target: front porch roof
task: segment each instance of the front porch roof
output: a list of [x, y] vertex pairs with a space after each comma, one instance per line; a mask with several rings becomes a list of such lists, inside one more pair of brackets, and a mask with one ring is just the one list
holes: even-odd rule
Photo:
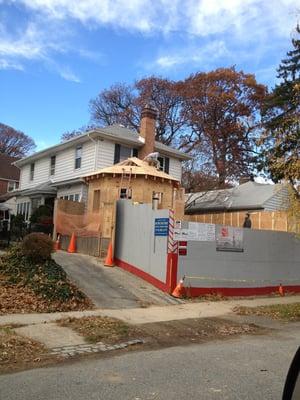
[[35, 186], [35, 187], [22, 190], [14, 191], [13, 194], [18, 197], [21, 196], [27, 196], [46, 195], [51, 195], [56, 196], [57, 190], [56, 188], [51, 186], [52, 183], [53, 182], [49, 181]]

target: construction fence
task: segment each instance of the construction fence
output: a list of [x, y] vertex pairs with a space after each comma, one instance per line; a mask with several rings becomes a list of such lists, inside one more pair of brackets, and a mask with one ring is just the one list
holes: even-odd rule
[[248, 229], [220, 224], [200, 223], [175, 220], [172, 239], [177, 243], [171, 263], [169, 246], [171, 234], [171, 214], [169, 210], [163, 210], [153, 211], [151, 205], [135, 205], [128, 201], [119, 201], [117, 208], [117, 218], [115, 255], [117, 265], [155, 285], [162, 290], [172, 292], [174, 287], [173, 282], [178, 282], [183, 277], [188, 296], [196, 296], [210, 294], [219, 294], [233, 296], [268, 294], [278, 291], [278, 286], [283, 285], [284, 289], [293, 292], [300, 292], [300, 239], [293, 233]]
[[74, 233], [76, 237], [76, 246], [79, 253], [102, 257], [106, 254], [107, 248], [112, 236], [112, 232], [114, 228], [115, 204], [110, 204], [97, 212], [89, 213], [86, 211], [84, 203], [60, 199], [55, 199], [54, 216], [54, 228], [53, 237], [55, 241], [59, 234], [60, 237], [61, 247], [63, 250], [67, 250], [71, 236]]

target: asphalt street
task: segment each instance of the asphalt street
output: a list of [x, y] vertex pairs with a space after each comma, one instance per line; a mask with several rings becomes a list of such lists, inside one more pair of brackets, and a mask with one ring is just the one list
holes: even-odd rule
[[281, 399], [282, 390], [290, 362], [300, 342], [300, 323], [282, 324], [282, 329], [266, 335], [245, 336], [183, 347], [176, 347], [155, 351], [131, 352], [109, 358], [87, 359], [55, 367], [31, 370], [23, 372], [0, 376], [0, 399], [7, 400], [95, 400], [154, 400], [203, 399], [274, 400]]

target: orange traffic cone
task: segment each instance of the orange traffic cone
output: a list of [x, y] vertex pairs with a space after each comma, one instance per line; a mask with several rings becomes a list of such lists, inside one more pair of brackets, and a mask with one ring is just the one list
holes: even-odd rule
[[68, 248], [67, 252], [68, 251], [70, 253], [76, 253], [76, 238], [74, 233], [73, 231], [71, 238]]
[[185, 294], [185, 289], [183, 285], [184, 280], [184, 276], [179, 282], [178, 284], [172, 293], [172, 296], [178, 298], [182, 298]]
[[114, 265], [113, 255], [112, 242], [110, 241], [108, 248], [107, 254], [104, 264], [104, 266], [113, 267]]
[[60, 240], [60, 234], [59, 236], [58, 234], [57, 239], [54, 243], [54, 250], [56, 251], [61, 249]]
[[280, 284], [279, 287], [278, 291], [279, 291], [280, 296], [284, 296], [284, 290], [282, 284]]

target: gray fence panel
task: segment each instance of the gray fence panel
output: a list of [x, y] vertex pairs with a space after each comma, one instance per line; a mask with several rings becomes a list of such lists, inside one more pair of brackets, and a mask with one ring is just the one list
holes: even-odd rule
[[131, 201], [120, 200], [117, 205], [117, 219], [116, 234], [115, 257], [153, 276], [163, 282], [165, 282], [166, 278], [167, 241], [167, 237], [154, 237], [154, 222], [155, 218], [168, 218], [168, 210], [161, 210], [153, 211], [151, 205], [147, 204], [132, 205]]
[[249, 229], [244, 229], [244, 252], [232, 252], [216, 251], [216, 242], [188, 241], [187, 256], [179, 256], [179, 277], [185, 275], [208, 279], [187, 279], [187, 283], [194, 287], [243, 287], [272, 286], [281, 283], [287, 285], [300, 285], [300, 239], [293, 234], [282, 232], [253, 230]]

